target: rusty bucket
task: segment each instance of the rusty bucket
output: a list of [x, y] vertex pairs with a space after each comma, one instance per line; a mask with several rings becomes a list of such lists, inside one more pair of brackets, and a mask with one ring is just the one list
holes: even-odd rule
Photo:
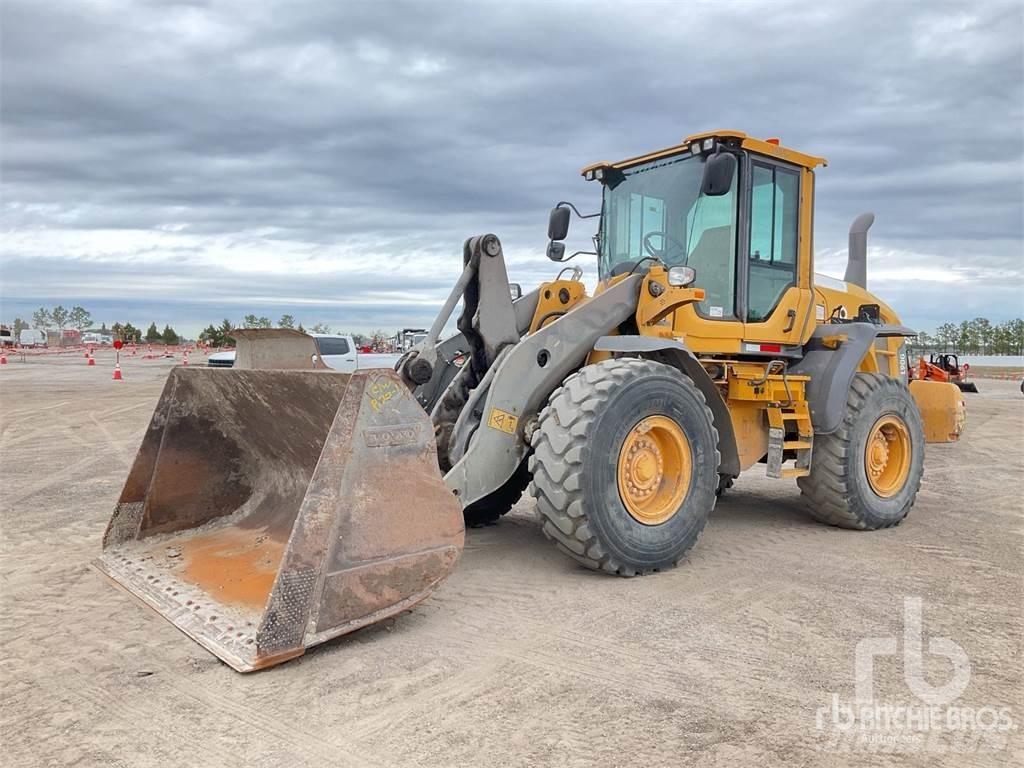
[[441, 480], [431, 422], [393, 371], [379, 370], [346, 374], [315, 370], [234, 370], [190, 367], [172, 370], [105, 534], [98, 568], [232, 667], [242, 672], [268, 667], [302, 654], [309, 647], [391, 616], [423, 600], [454, 567], [464, 542], [461, 507]]

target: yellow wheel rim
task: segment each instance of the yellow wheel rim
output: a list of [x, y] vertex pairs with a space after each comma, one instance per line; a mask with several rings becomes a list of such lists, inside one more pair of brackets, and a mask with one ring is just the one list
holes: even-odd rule
[[627, 435], [620, 450], [617, 467], [617, 478], [619, 494], [629, 514], [640, 523], [647, 525], [661, 524], [675, 515], [681, 505], [689, 487], [692, 471], [692, 455], [688, 439], [676, 422], [666, 416], [651, 416], [640, 421]]
[[896, 495], [904, 486], [908, 477], [911, 463], [911, 443], [908, 429], [902, 418], [888, 413], [877, 420], [869, 433], [865, 449], [865, 469], [870, 486], [878, 496], [886, 498]]

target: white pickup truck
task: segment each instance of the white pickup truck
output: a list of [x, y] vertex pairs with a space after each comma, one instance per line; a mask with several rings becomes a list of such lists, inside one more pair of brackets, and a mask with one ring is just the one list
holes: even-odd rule
[[[350, 373], [358, 369], [385, 368], [393, 368], [401, 356], [400, 354], [359, 353], [352, 337], [348, 335], [309, 333], [315, 340], [321, 358], [328, 367], [341, 372]], [[207, 363], [209, 367], [233, 367], [236, 353], [232, 350], [210, 354]]]

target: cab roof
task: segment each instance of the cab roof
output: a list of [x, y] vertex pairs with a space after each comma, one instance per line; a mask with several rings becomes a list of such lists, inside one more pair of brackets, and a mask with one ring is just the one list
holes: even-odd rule
[[755, 153], [775, 158], [810, 169], [820, 166], [827, 166], [827, 160], [822, 157], [806, 154], [780, 145], [777, 138], [764, 140], [751, 137], [741, 131], [721, 129], [687, 136], [681, 143], [657, 151], [615, 162], [600, 162], [589, 165], [581, 170], [581, 175], [598, 168], [607, 167], [623, 169], [655, 159], [688, 151], [693, 142], [711, 138], [739, 143], [740, 147]]

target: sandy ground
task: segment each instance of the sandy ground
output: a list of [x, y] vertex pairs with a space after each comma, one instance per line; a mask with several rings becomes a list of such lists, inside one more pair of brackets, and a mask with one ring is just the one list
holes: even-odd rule
[[[818, 526], [803, 513], [796, 484], [748, 472], [719, 505], [699, 545], [676, 571], [628, 581], [582, 571], [544, 540], [526, 500], [497, 527], [470, 531], [458, 570], [433, 597], [409, 613], [313, 650], [294, 662], [255, 675], [238, 675], [115, 587], [89, 566], [171, 362], [128, 360], [123, 383], [110, 381], [111, 359], [103, 353], [91, 369], [79, 357], [12, 363], [0, 369], [0, 466], [2, 470], [2, 681], [0, 727], [5, 764], [15, 766], [561, 766], [1024, 765], [1021, 652], [1024, 399], [1014, 381], [983, 381], [981, 394], [969, 397], [969, 429], [961, 444], [928, 448], [924, 486], [908, 521], [895, 530], [862, 534]], [[1015, 729], [875, 731], [856, 742], [832, 725], [832, 694], [843, 706], [854, 698], [854, 650], [865, 637], [902, 638], [906, 597], [920, 597], [923, 605], [924, 673], [929, 685], [943, 686], [953, 675], [946, 658], [926, 651], [929, 640], [947, 638], [965, 651], [970, 675], [966, 690], [948, 706], [963, 714], [1003, 710]], [[874, 702], [922, 707], [904, 679], [906, 653], [875, 659]]]

